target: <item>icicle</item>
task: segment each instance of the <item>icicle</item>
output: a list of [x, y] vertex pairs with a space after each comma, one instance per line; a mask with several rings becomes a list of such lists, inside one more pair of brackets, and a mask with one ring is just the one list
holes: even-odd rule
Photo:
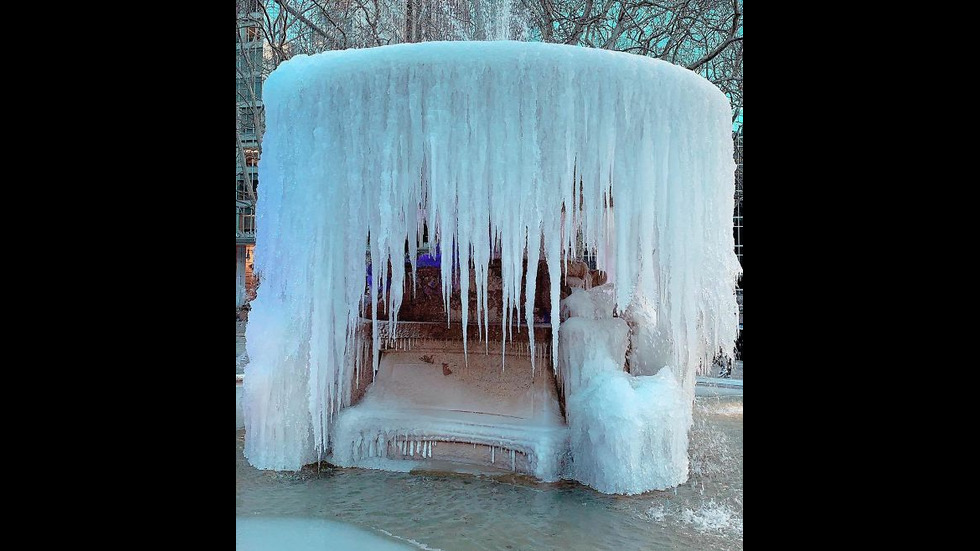
[[468, 243], [462, 247], [460, 255], [460, 286], [461, 308], [461, 315], [462, 333], [464, 356], [464, 366], [468, 367], [467, 335], [468, 329], [469, 299], [470, 247]]

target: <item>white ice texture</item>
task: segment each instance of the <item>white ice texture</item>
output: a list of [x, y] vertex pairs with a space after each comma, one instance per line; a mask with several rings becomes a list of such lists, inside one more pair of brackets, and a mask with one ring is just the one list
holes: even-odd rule
[[[659, 60], [623, 53], [561, 45], [499, 41], [408, 44], [297, 56], [279, 66], [264, 83], [266, 126], [259, 169], [262, 188], [257, 205], [256, 269], [262, 280], [247, 328], [248, 363], [245, 380], [246, 457], [258, 469], [295, 470], [324, 456], [330, 446], [332, 418], [350, 402], [354, 371], [362, 368], [354, 358], [354, 335], [364, 304], [382, 298], [395, 324], [402, 299], [407, 239], [412, 269], [424, 222], [443, 254], [442, 275], [446, 298], [456, 276], [463, 294], [469, 292], [469, 278], [455, 275], [460, 265], [475, 272], [479, 305], [476, 312], [463, 311], [463, 325], [474, 315], [484, 335], [488, 317], [486, 286], [490, 258], [502, 259], [504, 319], [532, 330], [533, 271], [524, 305], [520, 299], [523, 257], [534, 268], [543, 254], [551, 283], [552, 359], [558, 361], [560, 263], [590, 251], [615, 285], [616, 311], [625, 312], [640, 291], [671, 349], [666, 354], [677, 378], [693, 397], [694, 372], [720, 348], [732, 351], [737, 323], [734, 281], [740, 269], [733, 251], [734, 164], [729, 102], [723, 93], [698, 74]], [[365, 298], [365, 248], [376, 283]], [[372, 318], [374, 347], [379, 346], [379, 322]], [[614, 391], [612, 381], [595, 391]], [[653, 398], [637, 390], [636, 400]]]
[[[473, 357], [467, 367], [461, 369], [493, 378], [493, 382], [477, 384], [477, 377], [463, 379], [459, 373], [452, 377], [445, 376], [439, 367], [411, 362], [411, 354], [396, 352], [382, 357], [377, 378], [356, 405], [342, 410], [334, 420], [330, 462], [343, 467], [362, 467], [395, 470], [403, 464], [433, 458], [479, 462], [477, 458], [486, 450], [491, 467], [516, 470], [517, 451], [525, 458], [526, 470], [542, 481], [557, 481], [561, 476], [560, 466], [568, 451], [568, 429], [560, 411], [553, 380], [545, 370], [538, 370], [530, 385], [526, 385], [529, 366], [517, 367], [511, 359], [503, 371], [498, 356], [469, 353]], [[451, 448], [449, 443], [473, 444], [473, 452]], [[462, 358], [456, 358], [457, 365], [464, 363]], [[486, 413], [494, 415], [489, 423]]]
[[[692, 422], [693, 396], [668, 365], [659, 365], [655, 376], [637, 376], [624, 371], [627, 349], [635, 345], [633, 336], [647, 334], [648, 328], [629, 324], [625, 317], [614, 317], [609, 297], [614, 286], [608, 284], [585, 291], [577, 290], [561, 302], [563, 322], [560, 329], [558, 373], [559, 385], [565, 398], [565, 408], [569, 431], [571, 467], [565, 475], [605, 493], [636, 494], [656, 489], [662, 490], [686, 482], [688, 474], [688, 432]], [[631, 318], [648, 321], [650, 316]]]
[[688, 477], [688, 433], [692, 420], [692, 403], [668, 366], [653, 376], [634, 376], [620, 370], [606, 370], [595, 373], [583, 387], [569, 396], [566, 405], [573, 465], [571, 477], [603, 493], [622, 494], [637, 494], [652, 490], [662, 490], [682, 484]]
[[613, 317], [615, 306], [615, 286], [610, 283], [586, 290], [581, 288], [573, 288], [570, 295], [561, 301], [561, 314], [560, 318], [562, 322], [571, 317], [579, 317], [587, 319], [601, 319]]

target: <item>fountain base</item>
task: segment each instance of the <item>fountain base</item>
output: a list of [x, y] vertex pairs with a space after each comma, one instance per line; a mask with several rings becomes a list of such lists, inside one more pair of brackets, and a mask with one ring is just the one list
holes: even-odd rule
[[450, 341], [427, 341], [428, 345], [406, 350], [382, 350], [377, 376], [357, 404], [343, 410], [338, 416], [330, 461], [340, 466], [377, 468], [406, 471], [419, 468], [455, 471], [454, 464], [469, 470], [474, 466], [526, 474], [544, 480], [557, 480], [562, 459], [567, 450], [567, 430], [550, 366], [537, 361], [532, 371], [530, 357], [515, 347], [515, 353], [502, 355], [499, 349], [487, 351], [484, 343], [471, 342], [472, 350], [466, 355]]

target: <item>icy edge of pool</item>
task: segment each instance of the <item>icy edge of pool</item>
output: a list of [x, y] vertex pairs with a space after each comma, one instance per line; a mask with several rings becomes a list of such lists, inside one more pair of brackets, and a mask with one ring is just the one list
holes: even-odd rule
[[722, 378], [702, 377], [696, 377], [695, 396], [703, 397], [706, 396], [743, 396], [743, 381], [740, 379]]
[[273, 549], [280, 551], [320, 551], [327, 549], [334, 551], [361, 551], [367, 549], [374, 551], [403, 551], [407, 549], [417, 549], [436, 550], [414, 540], [401, 538], [381, 529], [383, 535], [375, 534], [359, 527], [331, 520], [317, 519], [260, 517], [251, 518], [238, 516], [236, 520], [236, 549], [243, 551], [262, 551]]
[[[742, 380], [736, 379], [715, 378], [705, 377], [698, 377], [695, 388], [695, 395], [700, 397], [709, 396], [743, 396], [742, 384]], [[245, 427], [242, 407], [242, 384], [245, 377], [241, 374], [237, 374], [236, 379], [236, 431]]]

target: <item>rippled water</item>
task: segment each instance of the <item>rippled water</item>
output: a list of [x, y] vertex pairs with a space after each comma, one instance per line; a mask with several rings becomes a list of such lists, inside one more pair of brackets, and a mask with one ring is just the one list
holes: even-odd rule
[[241, 518], [281, 518], [318, 519], [342, 522], [402, 541], [412, 541], [417, 547], [447, 550], [567, 550], [742, 549], [742, 514], [743, 508], [742, 397], [696, 398], [690, 453], [691, 461], [689, 482], [669, 491], [654, 491], [638, 496], [610, 496], [573, 482], [543, 484], [517, 475], [492, 476], [439, 473], [401, 473], [354, 469], [325, 469], [292, 473], [278, 473], [253, 469], [243, 457], [244, 430], [236, 431], [236, 515]]

